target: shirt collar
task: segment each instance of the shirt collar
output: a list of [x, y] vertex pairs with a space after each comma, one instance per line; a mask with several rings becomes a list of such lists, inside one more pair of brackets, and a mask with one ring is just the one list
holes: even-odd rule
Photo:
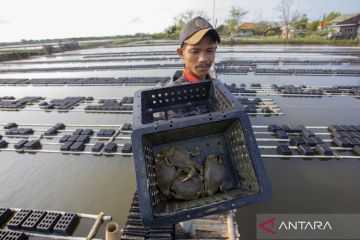
[[[194, 76], [189, 72], [185, 69], [183, 71], [182, 77], [184, 77], [187, 81], [191, 83], [195, 83], [201, 81], [196, 77]], [[209, 75], [207, 74], [205, 78], [206, 79], [210, 79]]]
[[184, 68], [182, 76], [189, 82], [194, 83], [199, 81], [198, 78], [194, 76], [186, 70]]

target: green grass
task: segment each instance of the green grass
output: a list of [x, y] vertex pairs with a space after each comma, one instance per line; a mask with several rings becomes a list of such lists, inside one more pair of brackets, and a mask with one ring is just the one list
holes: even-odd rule
[[326, 45], [347, 46], [357, 46], [358, 44], [359, 43], [353, 40], [329, 40], [323, 39], [316, 37], [312, 37], [308, 36], [308, 37], [291, 38], [287, 39], [275, 38], [264, 38], [242, 39], [226, 39], [221, 42], [224, 44], [232, 44], [236, 45], [239, 44], [279, 44], [300, 45], [304, 44], [319, 45]]
[[0, 51], [0, 61], [7, 61], [20, 59], [35, 55], [37, 55], [42, 54], [38, 51], [40, 50], [24, 50], [18, 49], [20, 50], [12, 50], [4, 51]]

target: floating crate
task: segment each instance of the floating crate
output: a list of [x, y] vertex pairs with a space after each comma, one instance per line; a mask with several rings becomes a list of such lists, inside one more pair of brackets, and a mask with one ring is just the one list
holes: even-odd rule
[[117, 132], [113, 129], [100, 129], [98, 133], [97, 134], [98, 137], [111, 137]]
[[[8, 208], [0, 208], [0, 227], [10, 218], [13, 213], [12, 210], [11, 210]], [[1, 240], [1, 236], [0, 238]]]
[[0, 148], [6, 148], [8, 146], [8, 142], [4, 140], [0, 140]]
[[292, 155], [292, 152], [288, 145], [278, 145], [276, 149], [277, 153], [281, 155]]
[[64, 135], [64, 137], [63, 135], [59, 141], [61, 143], [66, 143], [64, 142], [68, 141], [68, 139], [72, 136], [70, 135]]
[[74, 142], [72, 141], [67, 141], [63, 143], [60, 148], [61, 151], [69, 151], [71, 146]]
[[66, 140], [69, 141], [75, 142], [80, 135], [72, 135]]
[[66, 127], [64, 123], [56, 123], [58, 124], [54, 125], [53, 129], [54, 128], [58, 130], [64, 130], [65, 128]]
[[83, 131], [83, 129], [76, 129], [73, 133], [72, 135], [81, 135]]
[[349, 132], [342, 131], [338, 131], [340, 132], [334, 132], [333, 131], [332, 136], [336, 138], [341, 138], [350, 137], [348, 133]]
[[312, 137], [309, 138], [312, 138], [310, 139], [316, 142], [318, 144], [323, 144], [324, 143], [322, 139], [320, 137], [316, 136]]
[[302, 134], [304, 137], [308, 137], [308, 138], [317, 136], [315, 135], [316, 134], [311, 131], [312, 130], [305, 129], [303, 131], [302, 129]]
[[[28, 235], [22, 232], [10, 231], [2, 231], [5, 232], [5, 236], [1, 238], [0, 239], [3, 240], [24, 240], [28, 239]], [[1, 232], [0, 234], [1, 236]]]
[[75, 214], [71, 213], [65, 213], [65, 214], [61, 216], [61, 217], [54, 227], [53, 230], [54, 233], [56, 233], [64, 235], [71, 235], [72, 233], [75, 229], [79, 221], [79, 216]]
[[104, 147], [104, 143], [102, 142], [96, 142], [94, 146], [92, 147], [91, 151], [94, 152], [100, 152], [103, 147]]
[[132, 125], [130, 123], [127, 123], [123, 124], [123, 125], [121, 129], [123, 131], [131, 131], [132, 129]]
[[35, 230], [36, 227], [44, 217], [45, 217], [46, 213], [45, 211], [33, 211], [30, 216], [26, 219], [26, 221], [21, 224], [21, 228], [27, 230]]
[[128, 143], [124, 144], [124, 145], [121, 151], [123, 153], [131, 153], [132, 151], [132, 144], [131, 143]]
[[354, 147], [353, 150], [354, 153], [360, 156], [360, 146], [358, 145]]
[[8, 129], [17, 128], [18, 126], [16, 123], [12, 122], [9, 123], [4, 126], [4, 129]]
[[298, 146], [304, 144], [306, 144], [304, 138], [300, 137], [293, 137], [292, 139], [291, 137], [290, 144], [294, 146]]
[[[167, 225], [182, 221], [222, 212], [258, 202], [268, 200], [271, 196], [271, 187], [266, 175], [264, 167], [248, 116], [245, 112], [239, 111], [220, 115], [204, 116], [170, 124], [162, 124], [156, 127], [147, 127], [134, 130], [132, 134], [132, 143], [136, 173], [138, 193], [142, 218], [144, 225], [157, 226]], [[197, 145], [201, 150], [201, 155], [192, 160], [202, 164], [208, 154], [222, 155], [224, 162], [226, 179], [224, 183], [226, 191], [217, 193], [212, 196], [202, 197], [195, 200], [184, 201], [165, 198], [156, 186], [156, 176], [154, 168], [154, 158], [161, 150], [174, 146], [183, 146], [190, 151]]]
[[40, 148], [41, 146], [41, 144], [39, 140], [32, 140], [30, 141], [24, 145], [24, 148], [27, 149], [31, 150]]
[[44, 131], [44, 136], [54, 136], [58, 134], [58, 130], [55, 128], [52, 128], [48, 129], [45, 133]]
[[40, 232], [52, 233], [54, 227], [61, 217], [62, 215], [59, 213], [50, 212], [46, 214], [46, 215], [36, 227], [36, 230]]
[[341, 126], [337, 125], [333, 125], [328, 127], [329, 131], [333, 132], [340, 131], [345, 131], [345, 129]]
[[306, 144], [300, 144], [302, 145], [298, 145], [298, 149], [299, 153], [307, 156], [312, 155], [314, 155], [314, 151]]
[[31, 135], [35, 132], [30, 128], [18, 128], [16, 129], [12, 129], [5, 132], [6, 135]]
[[281, 129], [288, 133], [292, 133], [292, 130], [290, 126], [286, 124], [282, 124], [281, 127]]
[[287, 133], [283, 130], [280, 130], [276, 131], [276, 137], [280, 139], [288, 139], [289, 137]]
[[104, 152], [111, 153], [115, 152], [117, 151], [117, 147], [118, 147], [116, 143], [112, 142], [110, 142], [106, 144], [104, 150]]
[[217, 80], [207, 80], [196, 83], [176, 85], [170, 87], [154, 88], [147, 90], [140, 90], [135, 93], [134, 98], [133, 128], [136, 129], [147, 126], [156, 125], [155, 122], [160, 120], [169, 121], [175, 121], [184, 118], [196, 118], [210, 114], [215, 114], [215, 112], [225, 113], [237, 110], [243, 110], [243, 108], [237, 100], [221, 82]]
[[15, 214], [7, 224], [7, 227], [10, 229], [19, 229], [22, 223], [29, 217], [32, 212], [32, 210], [29, 210], [23, 209], [21, 210]]
[[312, 138], [308, 137], [305, 137], [303, 138], [305, 143], [309, 146], [311, 147], [315, 147], [317, 144]]
[[23, 149], [26, 143], [28, 143], [28, 140], [20, 140], [20, 141], [15, 144], [14, 143], [14, 148], [17, 149]]
[[315, 148], [315, 150], [318, 154], [323, 155], [330, 156], [335, 154], [333, 152], [327, 144], [317, 144]]
[[70, 151], [83, 151], [85, 148], [85, 144], [82, 142], [74, 142], [70, 147]]
[[351, 148], [355, 145], [347, 138], [334, 138], [333, 140], [334, 144], [340, 147], [349, 148]]
[[282, 129], [279, 125], [273, 124], [272, 124], [268, 126], [268, 131], [270, 132], [274, 132], [274, 133], [278, 131], [278, 130], [282, 130]]
[[81, 135], [76, 139], [76, 143], [77, 142], [89, 143], [90, 139], [91, 138], [87, 135]]
[[81, 134], [81, 135], [85, 135], [92, 136], [94, 133], [93, 129], [84, 129]]

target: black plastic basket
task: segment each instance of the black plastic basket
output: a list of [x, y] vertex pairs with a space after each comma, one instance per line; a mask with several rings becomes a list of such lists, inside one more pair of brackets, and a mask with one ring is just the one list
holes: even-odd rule
[[208, 80], [196, 83], [176, 85], [168, 87], [154, 88], [146, 90], [140, 90], [135, 93], [134, 97], [133, 128], [136, 129], [152, 125], [155, 125], [163, 123], [167, 121], [181, 121], [185, 118], [196, 118], [205, 114], [218, 112], [225, 113], [237, 110], [243, 110], [242, 106], [223, 84], [218, 80]]
[[[182, 121], [134, 130], [132, 134], [132, 142], [136, 173], [138, 193], [143, 224], [147, 226], [156, 226], [165, 225], [218, 213], [237, 208], [250, 204], [267, 200], [271, 197], [271, 189], [256, 142], [247, 113], [240, 111], [234, 111], [226, 114], [209, 114], [193, 119], [186, 119]], [[155, 172], [154, 159], [160, 150], [175, 145], [180, 145], [190, 150], [197, 146], [201, 149], [200, 157], [191, 160], [201, 163], [208, 154], [222, 155], [225, 163], [225, 192], [219, 192], [212, 196], [202, 197], [195, 200], [185, 201], [166, 198], [157, 188]]]

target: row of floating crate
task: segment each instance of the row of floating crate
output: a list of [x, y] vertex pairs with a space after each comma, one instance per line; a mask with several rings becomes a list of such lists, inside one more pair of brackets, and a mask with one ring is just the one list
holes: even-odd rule
[[[273, 124], [268, 126], [269, 132], [273, 132], [277, 138], [282, 139], [289, 139], [289, 134], [300, 134], [290, 138], [290, 145], [296, 146], [300, 154], [307, 155], [313, 155], [317, 153], [321, 155], [334, 155], [334, 154], [329, 145], [326, 143], [313, 132], [302, 125], [288, 125], [286, 124], [280, 125]], [[360, 155], [360, 126], [352, 125], [331, 125], [328, 129], [332, 134], [333, 138], [333, 142], [336, 146], [344, 148], [351, 148], [355, 154]], [[281, 145], [277, 147], [277, 152], [282, 155], [291, 155], [291, 151], [287, 145]], [[316, 151], [314, 152], [312, 148]]]
[[[69, 140], [64, 141], [60, 147], [60, 151], [71, 151], [75, 152], [84, 151], [85, 149], [87, 139], [89, 139], [88, 136], [80, 135], [76, 135], [74, 136], [70, 136]], [[34, 150], [38, 149], [42, 147], [40, 140], [29, 140], [23, 139], [14, 144], [14, 148], [17, 150], [23, 150], [21, 149], [30, 150]], [[102, 150], [106, 153], [113, 153], [118, 151], [118, 145], [114, 142], [107, 142], [106, 144], [102, 142], [96, 142], [91, 149], [92, 152], [97, 153]], [[123, 153], [132, 153], [132, 147], [131, 143], [125, 143], [120, 151]], [[0, 140], [0, 149], [7, 148], [9, 143], [4, 140]], [[67, 137], [69, 135], [64, 135]]]
[[121, 85], [144, 84], [163, 84], [169, 81], [169, 77], [127, 77], [113, 78], [107, 77], [109, 78], [55, 78], [33, 79], [10, 79], [8, 78], [4, 79], [0, 79], [0, 84], [5, 85]]
[[[15, 230], [22, 230], [35, 232], [48, 233], [54, 233], [62, 235], [71, 235], [75, 229], [78, 224], [80, 218], [77, 214], [73, 213], [65, 213], [63, 214], [55, 212], [49, 212], [40, 210], [36, 210], [22, 209], [16, 212], [8, 208], [0, 208], [0, 227], [5, 224], [8, 229]], [[12, 239], [14, 238], [6, 238], [6, 236], [13, 235], [11, 231], [4, 230], [0, 230], [4, 240], [7, 239]], [[20, 236], [14, 239], [27, 239], [26, 234], [22, 232], [18, 232]], [[22, 234], [26, 236], [20, 235]]]
[[[179, 68], [183, 67], [183, 64], [175, 63], [177, 64], [149, 64], [127, 65], [111, 65], [97, 66], [75, 67], [64, 67], [58, 68], [60, 67], [42, 68], [30, 68], [4, 69], [0, 69], [0, 73], [15, 73], [20, 72], [18, 73], [33, 72], [50, 72], [57, 71], [55, 72], [61, 71], [65, 72], [66, 71], [100, 71], [117, 70], [121, 70], [144, 69], [150, 69], [173, 68]], [[47, 81], [42, 81], [41, 79], [37, 81], [41, 83], [39, 84], [47, 84]]]
[[[345, 55], [354, 54], [360, 54], [360, 51], [352, 49], [348, 51], [338, 50], [325, 50], [327, 51], [322, 50], [308, 49], [304, 50], [292, 49], [286, 49], [282, 51], [276, 50], [268, 50], [270, 49], [262, 50], [261, 49], [255, 50], [250, 50], [245, 49], [241, 50], [218, 50], [217, 53], [227, 53], [231, 54], [242, 53], [277, 53], [277, 54], [285, 52], [288, 53], [318, 53], [325, 54], [323, 53], [332, 54], [330, 53], [337, 54]], [[134, 52], [112, 52], [92, 54], [80, 53], [75, 54], [84, 58], [93, 58], [110, 57], [121, 56], [119, 57], [136, 56], [143, 56], [166, 55], [172, 55], [176, 56], [176, 52], [172, 51], [139, 51]], [[71, 56], [75, 56], [72, 53]], [[241, 61], [240, 59], [235, 61]], [[309, 61], [308, 59], [303, 61]], [[66, 56], [65, 54], [61, 56]], [[354, 59], [355, 61], [358, 59]]]
[[[358, 59], [351, 59], [329, 60], [305, 60], [283, 59], [275, 60], [241, 60], [221, 61], [217, 63], [220, 66], [255, 66], [258, 64], [265, 65], [263, 64], [272, 65], [277, 65], [281, 64], [286, 65], [328, 65], [355, 64], [359, 64], [360, 62]], [[136, 58], [118, 58], [108, 57], [101, 59], [89, 59], [87, 58], [79, 60], [64, 60], [42, 61], [30, 61], [10, 62], [11, 65], [36, 64], [48, 64], [71, 63], [77, 63], [100, 62], [106, 62], [110, 61], [113, 62], [136, 61], [157, 61], [164, 60], [162, 61], [171, 60], [179, 60], [179, 57], [158, 57]], [[2, 63], [7, 65], [10, 63]]]
[[249, 65], [255, 66], [258, 64], [265, 65], [263, 64], [276, 65], [282, 64], [287, 65], [325, 65], [331, 64], [331, 65], [352, 64], [359, 64], [360, 62], [358, 59], [352, 59], [330, 60], [304, 60], [286, 59], [266, 60], [262, 60], [258, 59], [260, 60], [240, 60], [222, 61], [217, 64], [221, 65], [219, 64], [226, 66], [251, 66]]
[[[292, 75], [292, 74], [299, 75], [339, 75], [356, 76], [360, 75], [360, 70], [354, 69], [301, 69], [297, 68], [293, 69], [277, 68], [258, 68], [255, 66], [247, 67], [236, 65], [225, 65], [220, 63], [216, 64], [217, 74], [246, 74], [250, 72], [257, 74], [269, 74]], [[149, 64], [127, 65], [115, 65], [93, 66], [67, 67], [34, 68], [0, 69], [0, 73], [33, 72], [40, 72], [63, 71], [93, 71], [116, 70], [145, 69], [155, 69], [178, 68], [182, 68], [184, 64], [180, 63], [173, 63], [169, 64]], [[41, 79], [37, 81], [41, 84], [47, 84], [47, 81], [42, 81]]]
[[[11, 122], [6, 124], [2, 127], [6, 130], [5, 134], [8, 135], [30, 135], [34, 133], [34, 130], [31, 128], [18, 128], [18, 124], [15, 123], [15, 122]], [[57, 134], [59, 130], [64, 130], [67, 126], [63, 123], [57, 123], [45, 132], [51, 133], [53, 134], [43, 134], [46, 136], [52, 136]], [[97, 133], [98, 138], [99, 137], [110, 137], [114, 135], [116, 131], [115, 129], [100, 129]], [[87, 135], [91, 136], [95, 133], [93, 129], [77, 129], [72, 133], [75, 135]], [[132, 129], [132, 124], [128, 123], [124, 123], [119, 130], [124, 131], [131, 131]], [[56, 132], [52, 131], [56, 129]]]
[[81, 63], [102, 62], [116, 62], [137, 61], [167, 61], [180, 60], [180, 58], [178, 57], [157, 57], [137, 58], [118, 58], [108, 57], [110, 58], [98, 59], [83, 59], [61, 60], [41, 61], [23, 61], [4, 63], [0, 63], [0, 65], [10, 65], [8, 64], [15, 65], [22, 65], [27, 64], [25, 65], [34, 64], [46, 64], [73, 63]]
[[[94, 129], [77, 129], [70, 135], [63, 135], [58, 142], [62, 144], [60, 148], [61, 151], [83, 151], [86, 145], [85, 144], [90, 142], [90, 138], [94, 133]], [[35, 140], [28, 140], [24, 139], [14, 144], [14, 148], [18, 150], [25, 149], [33, 150], [41, 148], [41, 144], [39, 139]], [[110, 153], [117, 152], [118, 145], [111, 141], [105, 144], [102, 142], [96, 142], [92, 147], [91, 152], [100, 152], [103, 148], [105, 153]], [[16, 128], [18, 125], [15, 123], [8, 123], [3, 127], [7, 129], [11, 127], [13, 128], [7, 131], [6, 130], [6, 135], [29, 135], [34, 133], [33, 129], [29, 128]], [[49, 137], [57, 135], [59, 130], [65, 129], [66, 125], [62, 123], [58, 123], [43, 133], [45, 136]], [[100, 129], [96, 134], [99, 138], [110, 138], [116, 135], [116, 129]], [[126, 143], [121, 150], [122, 153], [131, 153], [132, 147], [130, 143]], [[121, 131], [128, 132], [132, 130], [132, 124], [126, 123], [121, 126]], [[9, 145], [5, 140], [1, 140], [1, 135], [0, 138], [0, 148], [5, 148]]]
[[[297, 145], [297, 149], [299, 153], [306, 156], [310, 156], [315, 155], [315, 153], [319, 154], [320, 155], [330, 156], [334, 155], [334, 153], [331, 149], [328, 144], [322, 143], [316, 144], [316, 145], [312, 147], [310, 145], [303, 143], [305, 144], [301, 144]], [[278, 145], [276, 149], [277, 153], [281, 155], [292, 155], [292, 152], [288, 145], [284, 144], [280, 144], [282, 145]]]
[[283, 85], [279, 86], [276, 84], [274, 84], [270, 87], [277, 92], [282, 94], [286, 94], [307, 95], [319, 95], [332, 94], [330, 95], [338, 94], [359, 95], [360, 95], [360, 86], [343, 86], [325, 87], [313, 88], [315, 87], [310, 88], [304, 85], [297, 86], [291, 85]]
[[[11, 110], [11, 109], [15, 110], [22, 109], [26, 107], [26, 105], [33, 104], [40, 102], [38, 104], [41, 109], [48, 110], [54, 109], [61, 110], [67, 110], [71, 109], [75, 106], [82, 102], [90, 102], [94, 101], [94, 97], [67, 97], [63, 99], [55, 99], [48, 101], [38, 101], [46, 99], [42, 97], [25, 97], [20, 99], [16, 99], [10, 96], [6, 96], [6, 100], [2, 101], [0, 99], [0, 109], [7, 109]], [[125, 97], [120, 100], [114, 99], [101, 99], [98, 101], [98, 105], [85, 106], [85, 110], [120, 110], [131, 111], [132, 109], [133, 97]]]

